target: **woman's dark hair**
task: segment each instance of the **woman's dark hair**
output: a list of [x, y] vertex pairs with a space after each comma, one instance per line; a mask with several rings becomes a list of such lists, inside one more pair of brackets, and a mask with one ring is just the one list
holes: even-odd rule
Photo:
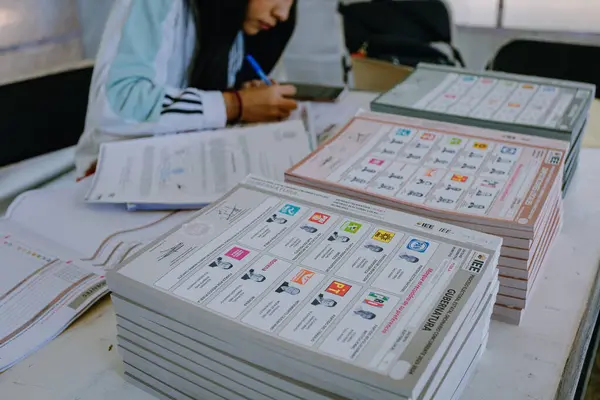
[[[222, 91], [228, 88], [229, 53], [237, 35], [242, 29], [248, 6], [248, 0], [186, 0], [187, 6], [193, 17], [196, 27], [196, 48], [188, 69], [189, 79], [189, 86], [204, 90], [218, 90]], [[251, 36], [245, 35], [245, 54], [252, 54], [267, 74], [273, 69], [279, 59], [294, 31], [296, 20], [296, 1], [294, 1], [288, 20], [267, 31], [262, 31], [256, 35]], [[248, 63], [244, 61], [243, 66], [236, 79], [236, 87], [240, 86], [242, 82], [258, 78]]]

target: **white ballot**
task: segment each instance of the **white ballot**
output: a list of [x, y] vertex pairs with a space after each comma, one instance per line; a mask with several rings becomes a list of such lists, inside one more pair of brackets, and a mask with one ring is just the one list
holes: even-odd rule
[[[476, 321], [473, 317], [486, 303], [491, 311], [491, 288], [497, 288], [496, 267], [502, 240], [497, 237], [412, 215], [313, 190], [251, 176], [224, 197], [177, 228], [159, 238], [126, 263], [107, 273], [116, 304], [122, 300], [156, 311], [220, 341], [214, 349], [233, 355], [245, 362], [339, 396], [366, 399], [418, 398], [436, 371], [445, 372]], [[117, 316], [130, 321], [137, 316], [116, 305]], [[159, 372], [153, 365], [140, 365], [146, 373]], [[486, 328], [481, 324], [479, 340]], [[135, 354], [128, 359], [136, 364]], [[200, 334], [192, 338], [201, 342]]]
[[88, 308], [108, 292], [105, 279], [105, 270], [114, 266], [140, 249], [143, 245], [187, 218], [185, 212], [173, 213], [162, 212], [142, 213], [129, 213], [112, 205], [90, 205], [83, 202], [82, 193], [89, 185], [85, 182], [75, 185], [27, 192], [16, 199], [0, 222], [0, 373], [51, 340], [59, 334]]
[[213, 202], [251, 173], [260, 175], [270, 179], [282, 180], [285, 170], [301, 160], [310, 152], [312, 139], [305, 129], [302, 121], [296, 120], [278, 123], [257, 125], [214, 131], [106, 143], [101, 146], [98, 164], [92, 185], [86, 196], [87, 201], [95, 203], [111, 203], [130, 204], [133, 209], [165, 209], [198, 208]]

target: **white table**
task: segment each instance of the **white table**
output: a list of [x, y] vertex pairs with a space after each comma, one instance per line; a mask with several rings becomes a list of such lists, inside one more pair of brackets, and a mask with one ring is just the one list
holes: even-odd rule
[[[577, 362], [580, 345], [574, 345], [580, 338], [589, 339], [584, 324], [593, 323], [596, 312], [589, 312], [588, 303], [595, 288], [600, 256], [600, 240], [597, 235], [600, 224], [600, 150], [583, 149], [579, 169], [565, 201], [565, 220], [563, 229], [550, 254], [550, 259], [538, 279], [532, 301], [527, 310], [522, 326], [518, 327], [493, 321], [488, 348], [464, 397], [468, 400], [542, 400], [555, 398], [565, 369], [577, 371], [580, 366], [579, 362], [569, 363], [569, 356]], [[89, 311], [68, 330], [42, 349], [0, 376], [0, 396], [1, 400], [26, 399], [64, 400], [94, 400], [105, 399], [152, 400], [151, 396], [123, 381], [121, 361], [116, 348], [116, 322], [110, 299], [106, 298]], [[566, 389], [570, 389], [572, 375], [568, 372], [563, 383]], [[584, 327], [578, 335], [582, 321]]]
[[54, 179], [74, 167], [74, 147], [69, 147], [64, 149], [35, 157], [6, 167], [0, 168], [0, 215], [3, 214], [2, 204], [18, 194], [24, 191], [32, 188]]

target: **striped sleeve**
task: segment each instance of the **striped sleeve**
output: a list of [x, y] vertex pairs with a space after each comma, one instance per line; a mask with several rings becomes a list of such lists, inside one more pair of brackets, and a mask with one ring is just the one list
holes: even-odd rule
[[[183, 131], [219, 128], [226, 125], [226, 111], [223, 97], [220, 92], [175, 87], [168, 85], [172, 57], [178, 57], [177, 52], [181, 52], [181, 60], [185, 60], [184, 48], [182, 40], [184, 30], [182, 26], [186, 18], [181, 0], [122, 0], [114, 7], [121, 7], [121, 18], [114, 18], [112, 27], [108, 26], [103, 40], [109, 42], [100, 51], [95, 68], [105, 73], [100, 73], [92, 84], [100, 87], [99, 94], [95, 108], [102, 110], [102, 114], [95, 117], [99, 129], [119, 135], [158, 134], [174, 133]], [[105, 35], [115, 35], [112, 41]]]
[[189, 88], [182, 90], [178, 90], [174, 92], [165, 94], [162, 105], [161, 115], [173, 114], [177, 115], [186, 114], [197, 114], [201, 115], [204, 114], [204, 105], [202, 92], [196, 89]]

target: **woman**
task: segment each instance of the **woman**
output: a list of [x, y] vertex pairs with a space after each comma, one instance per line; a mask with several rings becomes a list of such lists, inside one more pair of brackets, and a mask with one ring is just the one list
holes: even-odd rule
[[295, 87], [287, 85], [267, 85], [258, 81], [256, 73], [245, 59], [245, 55], [251, 54], [268, 74], [279, 59], [294, 30], [296, 5], [294, 0], [120, 0], [115, 2], [108, 20], [97, 57], [90, 91], [86, 127], [76, 150], [76, 162], [79, 175], [93, 174], [100, 144], [112, 140], [220, 128], [228, 123], [245, 122], [267, 122], [286, 118], [296, 106], [295, 101], [287, 98], [295, 93]]

